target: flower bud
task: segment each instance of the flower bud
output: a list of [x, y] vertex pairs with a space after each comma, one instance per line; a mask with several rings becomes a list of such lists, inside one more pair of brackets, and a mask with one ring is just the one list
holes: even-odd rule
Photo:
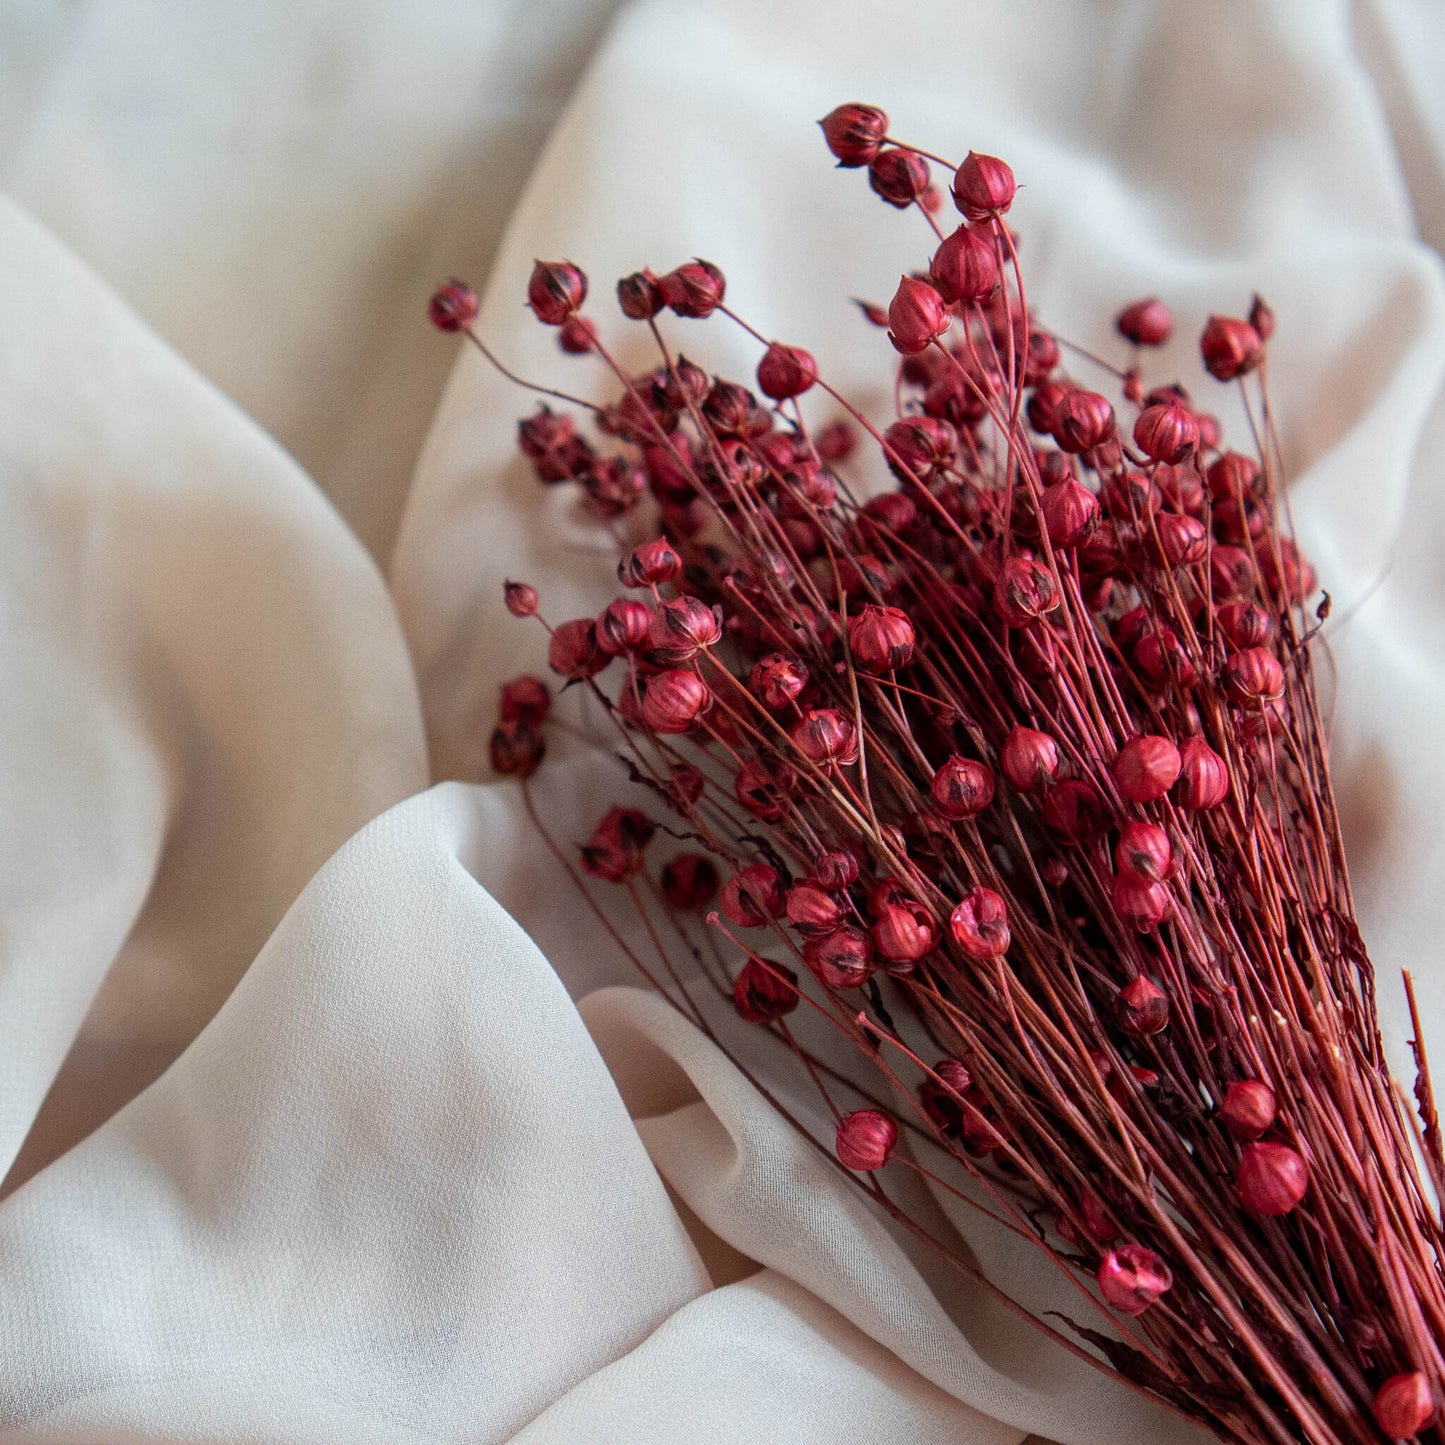
[[1099, 513], [1098, 499], [1077, 479], [1071, 476], [1045, 488], [1041, 500], [1041, 513], [1045, 529], [1054, 548], [1069, 548], [1084, 540], [1095, 524]]
[[913, 627], [906, 613], [896, 607], [866, 604], [848, 624], [849, 647], [855, 662], [865, 670], [874, 673], [891, 672], [907, 665], [913, 654], [915, 636]]
[[1256, 1140], [1272, 1126], [1277, 1113], [1276, 1098], [1273, 1090], [1266, 1084], [1257, 1080], [1233, 1081], [1227, 1086], [1224, 1100], [1220, 1107], [1220, 1117], [1234, 1138], [1246, 1141]]
[[592, 677], [606, 666], [611, 659], [599, 648], [595, 625], [591, 619], [578, 619], [561, 623], [554, 631], [549, 641], [548, 660], [552, 669], [569, 680], [580, 680]]
[[654, 587], [675, 581], [681, 574], [681, 560], [669, 543], [660, 539], [634, 548], [618, 565], [618, 576], [623, 585], [632, 588]]
[[1074, 386], [1065, 390], [1052, 408], [1051, 425], [1052, 435], [1064, 451], [1075, 454], [1090, 450], [1104, 443], [1115, 434], [1115, 418], [1113, 408], [1104, 396]]
[[675, 669], [662, 672], [649, 679], [642, 703], [642, 719], [651, 731], [666, 735], [686, 733], [711, 703], [712, 697], [706, 683], [694, 672]]
[[551, 699], [547, 685], [538, 677], [528, 674], [505, 683], [500, 690], [500, 717], [503, 722], [520, 722], [532, 727], [539, 727], [550, 713]]
[[653, 615], [649, 606], [635, 599], [617, 598], [599, 616], [596, 623], [596, 635], [599, 648], [609, 656], [617, 656], [636, 651], [648, 643]]
[[1165, 1029], [1169, 1020], [1170, 1009], [1168, 996], [1141, 973], [1117, 993], [1115, 1001], [1115, 1018], [1122, 1032], [1133, 1038], [1149, 1037]]
[[547, 325], [560, 326], [584, 303], [588, 289], [587, 278], [583, 272], [570, 262], [550, 262], [536, 261], [527, 288], [528, 302], [537, 318]]
[[617, 284], [617, 295], [620, 308], [625, 316], [634, 320], [647, 320], [656, 316], [663, 308], [664, 301], [656, 279], [650, 271], [644, 270], [621, 278]]
[[1125, 826], [1115, 851], [1115, 861], [1119, 874], [1137, 883], [1158, 883], [1168, 880], [1174, 872], [1174, 863], [1170, 838], [1166, 830], [1154, 823], [1135, 821]]
[[1422, 1371], [1395, 1374], [1385, 1381], [1374, 1397], [1373, 1408], [1375, 1419], [1383, 1433], [1393, 1439], [1409, 1439], [1420, 1433], [1436, 1420], [1437, 1408], [1429, 1380]]
[[1225, 800], [1230, 790], [1229, 771], [1224, 759], [1201, 738], [1194, 737], [1185, 741], [1180, 750], [1181, 766], [1175, 799], [1180, 808], [1205, 809], [1217, 806]]
[[930, 792], [938, 812], [946, 819], [957, 821], [973, 817], [992, 802], [996, 790], [993, 772], [984, 763], [954, 755], [946, 760], [935, 773], [930, 784]]
[[1246, 374], [1256, 368], [1263, 358], [1263, 345], [1260, 335], [1250, 323], [1244, 320], [1213, 315], [1209, 319], [1200, 341], [1201, 353], [1206, 368], [1216, 379], [1227, 381]]
[[895, 147], [879, 151], [869, 163], [869, 181], [871, 189], [887, 203], [901, 209], [906, 208], [922, 197], [928, 188], [930, 175], [928, 164], [922, 157], [911, 151]]
[[504, 599], [507, 610], [516, 618], [525, 618], [535, 615], [538, 609], [539, 599], [536, 589], [529, 584], [509, 580], [504, 583]]
[[878, 1110], [864, 1109], [845, 1116], [836, 1128], [835, 1153], [846, 1168], [862, 1172], [871, 1172], [883, 1167], [894, 1151], [898, 1137], [898, 1128], [890, 1117]]
[[1156, 801], [1165, 795], [1178, 778], [1182, 765], [1179, 751], [1169, 739], [1156, 735], [1143, 735], [1130, 739], [1120, 751], [1111, 770], [1116, 784], [1127, 799], [1140, 804]]
[[493, 731], [489, 744], [489, 758], [494, 771], [503, 776], [512, 776], [525, 779], [535, 773], [545, 755], [545, 742], [536, 725], [524, 719], [508, 719], [504, 717]]
[[722, 911], [731, 922], [741, 928], [761, 927], [784, 914], [785, 902], [782, 878], [777, 869], [765, 864], [751, 864], [734, 874], [723, 887], [721, 897]]
[[973, 888], [954, 909], [949, 918], [950, 934], [961, 951], [971, 959], [983, 961], [1002, 956], [1010, 945], [1010, 935], [1005, 901], [998, 893], [980, 885]]
[[1284, 671], [1278, 660], [1265, 648], [1255, 647], [1228, 655], [1224, 665], [1223, 680], [1232, 702], [1241, 707], [1261, 707], [1282, 697], [1285, 685]]
[[717, 867], [709, 857], [699, 853], [684, 853], [674, 858], [665, 865], [661, 877], [662, 892], [669, 905], [681, 911], [699, 911], [712, 901], [718, 891], [719, 877]]
[[1066, 841], [1075, 845], [1082, 844], [1104, 832], [1109, 821], [1105, 803], [1095, 787], [1082, 779], [1070, 779], [1059, 783], [1050, 790], [1044, 801], [1042, 812], [1045, 823]]
[[1231, 647], [1241, 651], [1261, 646], [1268, 642], [1273, 632], [1273, 622], [1269, 614], [1257, 604], [1249, 601], [1234, 601], [1218, 606], [1215, 615], [1217, 624]]
[[897, 902], [885, 904], [878, 910], [871, 931], [876, 951], [896, 972], [905, 973], [921, 958], [933, 950], [938, 941], [938, 930], [935, 921], [923, 905], [905, 898]]
[[642, 869], [644, 850], [656, 831], [655, 825], [639, 810], [628, 808], [612, 808], [599, 822], [591, 838], [580, 850], [583, 869], [589, 875], [613, 882], [622, 882], [636, 875]]
[[796, 1008], [799, 1000], [795, 973], [781, 964], [765, 961], [755, 956], [750, 958], [735, 980], [733, 998], [736, 1011], [745, 1021], [765, 1024], [774, 1022]]
[[858, 737], [856, 727], [846, 715], [837, 709], [824, 708], [809, 711], [795, 724], [790, 733], [791, 740], [802, 755], [817, 765], [828, 768], [850, 765], [858, 759]]
[[710, 315], [724, 299], [726, 282], [723, 273], [715, 266], [700, 258], [687, 263], [658, 279], [657, 285], [666, 305], [679, 317], [702, 319]]
[[866, 983], [872, 972], [873, 945], [868, 933], [852, 925], [843, 925], [822, 937], [810, 939], [804, 946], [805, 961], [821, 982], [833, 989], [857, 988]]
[[474, 321], [478, 313], [479, 305], [476, 293], [463, 282], [453, 279], [438, 287], [430, 299], [428, 306], [428, 317], [434, 327], [443, 332], [454, 333], [467, 329]]
[[998, 264], [993, 240], [990, 236], [962, 225], [944, 240], [936, 250], [930, 266], [930, 276], [943, 299], [951, 304], [979, 302], [988, 298], [998, 286]]
[[936, 338], [948, 330], [952, 320], [942, 296], [931, 284], [912, 277], [903, 276], [888, 309], [889, 338], [896, 350], [905, 355], [914, 355], [925, 351]]
[[1120, 335], [1136, 345], [1159, 346], [1167, 342], [1171, 333], [1174, 319], [1170, 308], [1158, 298], [1150, 297], [1131, 303], [1120, 312], [1116, 320], [1116, 327]]
[[1309, 1185], [1309, 1171], [1305, 1160], [1297, 1151], [1287, 1145], [1265, 1141], [1258, 1141], [1244, 1145], [1236, 1174], [1236, 1186], [1242, 1205], [1251, 1213], [1268, 1217], [1283, 1215], [1294, 1209], [1304, 1197]]
[[1010, 627], [1027, 627], [1059, 605], [1058, 590], [1052, 573], [1043, 563], [1015, 555], [1003, 564], [994, 580], [993, 598], [995, 609], [1003, 622]]
[[1171, 1288], [1173, 1281], [1172, 1272], [1154, 1251], [1142, 1245], [1126, 1244], [1107, 1252], [1098, 1267], [1097, 1278], [1101, 1294], [1107, 1302], [1122, 1313], [1137, 1317]]
[[663, 602], [652, 615], [650, 623], [650, 638], [653, 646], [664, 652], [669, 660], [675, 662], [687, 661], [720, 642], [722, 633], [718, 612], [696, 597], [685, 595]]
[[829, 149], [842, 167], [853, 168], [868, 165], [877, 154], [888, 129], [889, 119], [886, 113], [878, 107], [855, 102], [840, 105], [819, 122]]
[[1021, 792], [1031, 792], [1046, 786], [1057, 777], [1060, 765], [1057, 743], [1047, 734], [1032, 729], [1016, 726], [1009, 734], [1001, 751], [1000, 762], [1003, 773], [1012, 787]]
[[1148, 457], [1159, 463], [1175, 465], [1183, 461], [1197, 449], [1199, 442], [1198, 423], [1192, 412], [1178, 402], [1145, 407], [1136, 420], [1133, 431], [1135, 442]]
[[970, 151], [955, 173], [952, 185], [952, 192], [957, 208], [969, 221], [980, 222], [1000, 216], [1008, 211], [1016, 194], [1017, 186], [1012, 169], [999, 158]]

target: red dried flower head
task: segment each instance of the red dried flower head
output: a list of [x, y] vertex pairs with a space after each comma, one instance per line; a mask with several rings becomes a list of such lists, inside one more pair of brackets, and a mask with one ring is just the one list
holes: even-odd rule
[[853, 764], [858, 758], [858, 737], [856, 727], [846, 715], [837, 709], [825, 708], [808, 711], [792, 728], [790, 737], [801, 754], [815, 764], [829, 768]]
[[[956, 429], [945, 420], [929, 416], [911, 416], [892, 423], [884, 433], [885, 457], [892, 472], [906, 483], [911, 479], [931, 481], [955, 462], [958, 452], [958, 441]], [[891, 533], [902, 531], [916, 516], [916, 505], [900, 492], [870, 499], [865, 509], [868, 516], [878, 521]], [[890, 508], [907, 507], [908, 517], [880, 514], [880, 504]]]
[[1041, 496], [1041, 513], [1045, 529], [1052, 545], [1057, 548], [1070, 548], [1085, 540], [1097, 522], [1099, 507], [1097, 499], [1077, 478], [1070, 476], [1047, 487]]
[[854, 168], [868, 165], [877, 154], [887, 132], [889, 121], [887, 114], [878, 107], [856, 102], [838, 106], [819, 122], [829, 149], [842, 167]]
[[672, 669], [660, 673], [648, 680], [642, 703], [642, 718], [647, 727], [654, 732], [667, 735], [686, 733], [713, 701], [710, 689], [696, 673], [680, 669]]
[[844, 908], [836, 895], [815, 883], [804, 881], [793, 886], [788, 892], [786, 902], [786, 915], [789, 922], [805, 937], [820, 937], [838, 928], [844, 919]]
[[1000, 216], [1008, 211], [1016, 194], [1017, 186], [1012, 169], [999, 158], [970, 151], [955, 173], [952, 190], [956, 206], [969, 221], [980, 222]]
[[711, 859], [701, 853], [684, 853], [670, 860], [662, 870], [661, 885], [665, 900], [673, 907], [682, 911], [699, 911], [710, 903], [717, 893], [720, 881], [717, 867]]
[[1224, 664], [1223, 679], [1231, 700], [1241, 707], [1261, 707], [1282, 697], [1284, 692], [1285, 680], [1283, 668], [1274, 655], [1264, 648], [1254, 647], [1230, 654]]
[[[998, 286], [998, 265], [994, 242], [991, 236], [962, 225], [940, 243], [930, 264], [930, 274], [939, 293], [950, 304], [979, 302], [988, 298]], [[1052, 367], [1044, 367], [1044, 374]]]
[[1043, 563], [1015, 555], [1003, 564], [995, 579], [993, 591], [994, 606], [1001, 620], [1010, 627], [1027, 627], [1059, 605], [1058, 590], [1052, 573]]
[[1178, 464], [1194, 453], [1199, 444], [1199, 430], [1196, 418], [1190, 410], [1177, 402], [1147, 406], [1136, 420], [1133, 431], [1135, 442], [1146, 455], [1157, 462], [1170, 465]]
[[579, 355], [587, 354], [595, 350], [598, 336], [595, 324], [588, 318], [575, 314], [568, 317], [563, 323], [559, 331], [558, 340], [560, 348], [568, 354]]
[[1158, 517], [1157, 524], [1160, 547], [1165, 563], [1171, 567], [1191, 566], [1202, 562], [1208, 554], [1209, 546], [1207, 529], [1201, 521], [1192, 516], [1167, 513]]
[[1150, 297], [1133, 302], [1121, 311], [1115, 321], [1120, 336], [1137, 345], [1159, 346], [1168, 341], [1175, 320], [1170, 308], [1157, 297]]
[[586, 274], [570, 262], [550, 262], [536, 261], [527, 288], [528, 303], [539, 320], [548, 325], [560, 326], [584, 303], [588, 290]]
[[1273, 1090], [1266, 1084], [1258, 1080], [1233, 1081], [1227, 1086], [1224, 1100], [1220, 1107], [1220, 1117], [1234, 1138], [1246, 1141], [1255, 1140], [1265, 1133], [1274, 1122], [1277, 1112], [1276, 1098]]
[[1116, 784], [1125, 797], [1135, 803], [1149, 803], [1163, 797], [1175, 783], [1182, 765], [1179, 751], [1169, 739], [1158, 735], [1142, 735], [1129, 740], [1120, 751], [1111, 770]]
[[813, 386], [817, 378], [817, 364], [810, 352], [773, 341], [758, 364], [756, 374], [759, 388], [767, 396], [775, 400], [784, 400], [803, 394]]
[[837, 1126], [835, 1148], [837, 1156], [844, 1166], [855, 1171], [870, 1172], [882, 1168], [897, 1147], [898, 1128], [890, 1117], [878, 1110], [864, 1109], [845, 1116]]
[[871, 189], [882, 199], [889, 204], [902, 209], [921, 199], [929, 185], [930, 173], [927, 162], [914, 152], [899, 148], [888, 148], [878, 152], [869, 164], [869, 181]]
[[858, 436], [856, 428], [846, 420], [838, 419], [827, 424], [816, 434], [815, 443], [819, 457], [825, 462], [833, 463], [846, 459], [857, 448]]
[[1179, 807], [1191, 809], [1205, 809], [1217, 806], [1227, 798], [1230, 790], [1229, 771], [1224, 759], [1201, 738], [1193, 737], [1184, 742], [1180, 749], [1181, 766], [1175, 797]]
[[913, 355], [924, 351], [950, 327], [952, 318], [942, 297], [930, 283], [904, 275], [888, 307], [889, 338], [896, 350], [905, 355]]
[[1064, 451], [1075, 454], [1090, 450], [1108, 441], [1115, 433], [1115, 418], [1112, 406], [1103, 395], [1072, 386], [1065, 390], [1054, 404], [1050, 418], [1052, 435]]
[[1259, 604], [1247, 601], [1234, 601], [1218, 606], [1215, 614], [1217, 625], [1232, 648], [1240, 651], [1264, 645], [1269, 641], [1274, 629], [1273, 619]]
[[828, 988], [841, 989], [861, 987], [872, 974], [873, 944], [868, 934], [856, 926], [846, 925], [837, 928], [823, 937], [811, 939], [804, 945], [804, 958], [811, 970]]
[[503, 719], [493, 731], [489, 744], [489, 756], [492, 767], [499, 775], [526, 778], [534, 774], [545, 756], [545, 741], [535, 725], [525, 719]]
[[696, 597], [685, 595], [663, 602], [652, 615], [650, 623], [650, 638], [653, 646], [664, 652], [670, 662], [690, 661], [702, 651], [714, 646], [721, 640], [722, 630], [718, 612]]
[[1166, 881], [1173, 875], [1174, 865], [1171, 841], [1166, 830], [1155, 823], [1134, 821], [1126, 824], [1115, 852], [1115, 862], [1120, 875], [1139, 883], [1157, 883]]
[[755, 664], [749, 676], [749, 690], [770, 709], [778, 710], [796, 700], [806, 688], [809, 676], [806, 666], [796, 657], [782, 653], [771, 653]]
[[866, 604], [848, 624], [849, 646], [856, 664], [873, 673], [891, 672], [907, 665], [912, 658], [915, 636], [913, 627], [906, 613], [896, 607]]
[[1236, 1173], [1236, 1186], [1241, 1203], [1250, 1213], [1271, 1217], [1288, 1213], [1300, 1203], [1309, 1187], [1309, 1171], [1307, 1163], [1297, 1151], [1287, 1145], [1262, 1140], [1244, 1145]]
[[532, 585], [508, 580], [504, 584], [504, 599], [507, 609], [514, 617], [523, 618], [535, 615], [538, 609], [539, 599], [536, 589]]
[[505, 722], [520, 722], [532, 727], [539, 727], [550, 713], [551, 695], [546, 685], [538, 676], [527, 674], [504, 683], [500, 691], [500, 719]]
[[1373, 1412], [1377, 1423], [1385, 1435], [1393, 1439], [1411, 1439], [1430, 1426], [1436, 1418], [1438, 1409], [1429, 1380], [1423, 1372], [1417, 1370], [1392, 1376], [1383, 1383], [1374, 1397]]
[[1277, 321], [1274, 311], [1260, 295], [1256, 294], [1253, 299], [1248, 320], [1262, 340], [1267, 343], [1275, 333]]
[[1010, 945], [1010, 934], [1005, 901], [1000, 895], [984, 886], [980, 885], [973, 888], [954, 909], [949, 918], [950, 934], [961, 951], [974, 960], [983, 961], [1002, 956]]
[[594, 621], [590, 619], [577, 619], [561, 623], [554, 631], [549, 642], [548, 661], [552, 669], [569, 680], [580, 680], [592, 677], [606, 666], [611, 659], [599, 648]]
[[1022, 727], [1015, 727], [1010, 732], [1001, 751], [1000, 762], [1004, 775], [1013, 788], [1023, 792], [1030, 792], [1048, 785], [1057, 777], [1060, 765], [1058, 749], [1054, 739], [1042, 732]]
[[795, 972], [778, 963], [766, 962], [755, 956], [750, 958], [734, 981], [733, 998], [736, 1011], [745, 1021], [765, 1024], [773, 1022], [795, 1009], [799, 1001]]
[[635, 548], [624, 557], [618, 566], [618, 576], [623, 585], [632, 588], [654, 587], [675, 581], [681, 574], [682, 568], [679, 556], [669, 543], [660, 539]]
[[622, 277], [617, 284], [617, 293], [619, 305], [624, 315], [633, 320], [647, 320], [656, 316], [662, 309], [665, 303], [656, 278], [648, 269]]
[[1168, 996], [1144, 975], [1140, 974], [1118, 992], [1115, 1001], [1115, 1016], [1121, 1031], [1133, 1038], [1149, 1037], [1167, 1028], [1170, 1011]]
[[428, 303], [428, 318], [438, 330], [449, 333], [459, 332], [469, 327], [477, 317], [479, 306], [477, 295], [471, 288], [459, 280], [450, 279], [435, 290]]
[[895, 973], [908, 973], [916, 962], [934, 949], [938, 941], [937, 924], [926, 908], [914, 900], [903, 898], [896, 902], [885, 904], [875, 912], [872, 936], [877, 953]]
[[628, 808], [612, 808], [600, 820], [591, 838], [580, 850], [583, 869], [589, 875], [613, 882], [622, 882], [636, 875], [642, 869], [645, 849], [655, 832], [655, 825], [640, 810]]
[[1081, 779], [1069, 779], [1055, 785], [1045, 797], [1042, 812], [1045, 823], [1068, 843], [1083, 844], [1106, 830], [1110, 819], [1103, 798], [1092, 784]]
[[1206, 479], [1211, 496], [1217, 501], [1238, 500], [1251, 496], [1255, 490], [1261, 473], [1259, 465], [1254, 459], [1238, 452], [1227, 452], [1210, 465], [1206, 474]]
[[797, 780], [788, 765], [776, 765], [771, 770], [757, 759], [749, 759], [734, 777], [734, 794], [738, 801], [754, 816], [764, 821], [778, 821], [786, 814], [791, 804], [791, 796]]
[[941, 1134], [951, 1137], [961, 1132], [966, 1101], [962, 1097], [970, 1090], [972, 1079], [967, 1069], [958, 1059], [944, 1058], [934, 1066], [933, 1073], [920, 1084], [918, 1091], [919, 1102], [924, 1112]]
[[1219, 543], [1210, 552], [1209, 569], [1211, 590], [1217, 599], [1236, 598], [1253, 590], [1257, 575], [1254, 563], [1248, 552], [1237, 546]]
[[725, 298], [726, 280], [721, 270], [708, 261], [698, 258], [679, 267], [658, 279], [657, 283], [665, 304], [679, 317], [703, 319], [710, 315]]
[[1107, 1302], [1122, 1313], [1132, 1316], [1140, 1315], [1171, 1288], [1173, 1281], [1172, 1272], [1154, 1251], [1142, 1245], [1126, 1244], [1107, 1252], [1098, 1267], [1097, 1278], [1101, 1294]]
[[609, 656], [617, 656], [634, 651], [648, 644], [653, 615], [649, 606], [635, 599], [617, 598], [599, 616], [596, 623], [596, 635], [599, 648]]
[[945, 818], [956, 821], [974, 817], [992, 802], [995, 792], [995, 780], [992, 771], [983, 763], [955, 755], [949, 757], [936, 771], [930, 783], [930, 792], [939, 813]]
[[1158, 689], [1185, 687], [1195, 680], [1196, 670], [1185, 646], [1173, 629], [1156, 626], [1141, 637], [1135, 649], [1134, 659], [1140, 673], [1149, 685]]
[[851, 849], [843, 848], [825, 852], [814, 861], [812, 874], [814, 881], [826, 888], [834, 890], [844, 890], [857, 881], [860, 871], [858, 858]]
[[1200, 341], [1202, 357], [1207, 370], [1218, 380], [1229, 381], [1256, 369], [1263, 358], [1264, 351], [1261, 336], [1250, 323], [1241, 319], [1213, 315], [1209, 319]]
[[761, 927], [784, 914], [785, 900], [782, 876], [775, 868], [765, 864], [751, 864], [734, 874], [723, 887], [721, 897], [722, 911], [731, 922], [741, 928]]

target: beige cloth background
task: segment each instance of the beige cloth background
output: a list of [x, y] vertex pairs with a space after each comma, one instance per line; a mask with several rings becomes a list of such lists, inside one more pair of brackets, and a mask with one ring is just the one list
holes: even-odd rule
[[[594, 273], [605, 318], [609, 276], [702, 251], [727, 267], [733, 297], [762, 328], [811, 347], [856, 391], [882, 358], [842, 298], [879, 293], [921, 254], [916, 233], [828, 165], [810, 121], [841, 97], [878, 99], [912, 136], [1008, 154], [1028, 187], [1017, 207], [1034, 294], [1069, 335], [1103, 344], [1116, 300], [1157, 289], [1178, 303], [1184, 337], [1169, 362], [1192, 375], [1188, 336], [1205, 314], [1265, 291], [1281, 315], [1276, 389], [1306, 542], [1339, 601], [1337, 759], [1356, 879], [1397, 1058], [1405, 1038], [1392, 969], [1414, 967], [1437, 1035], [1445, 1033], [1436, 901], [1445, 871], [1441, 544], [1445, 314], [1435, 247], [1445, 234], [1444, 24], [1429, 3], [1167, 3], [766, 4], [643, 0], [610, 19], [608, 4], [18, 4], [0, 11], [0, 438], [0, 1172], [11, 1171], [0, 1213], [0, 1429], [15, 1440], [916, 1441], [1170, 1441], [1188, 1432], [1054, 1350], [895, 1242], [711, 1049], [630, 981], [529, 835], [507, 787], [427, 783], [474, 775], [496, 680], [538, 662], [534, 636], [497, 612], [504, 571], [581, 605], [607, 597], [604, 560], [558, 498], [540, 496], [510, 453], [519, 399], [466, 356], [437, 396], [457, 351], [418, 320], [437, 274], [491, 275], [485, 328], [518, 364], [596, 382], [590, 363], [561, 359], [518, 305], [531, 256], [568, 253]], [[561, 832], [577, 836], [616, 785], [603, 763], [570, 757], [546, 781]], [[1045, 1304], [1059, 1297], [1024, 1255], [952, 1219], [994, 1273]], [[736, 338], [692, 327], [684, 343], [703, 360], [750, 366]]]

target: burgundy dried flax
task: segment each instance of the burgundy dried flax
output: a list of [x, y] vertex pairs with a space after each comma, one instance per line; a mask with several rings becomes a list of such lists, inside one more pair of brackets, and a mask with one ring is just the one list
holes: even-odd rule
[[[895, 419], [875, 426], [834, 390], [812, 354], [762, 335], [728, 305], [724, 273], [704, 259], [619, 281], [621, 313], [650, 331], [658, 361], [645, 375], [622, 369], [582, 307], [588, 280], [571, 262], [538, 262], [527, 291], [536, 318], [609, 371], [615, 399], [601, 407], [549, 387], [518, 437], [542, 484], [572, 486], [618, 544], [621, 593], [596, 618], [547, 619], [530, 584], [507, 584], [507, 609], [546, 627], [551, 671], [601, 703], [609, 739], [635, 780], [577, 852], [544, 833], [619, 946], [598, 885], [641, 913], [650, 947], [633, 961], [687, 1017], [727, 1048], [700, 995], [711, 989], [805, 1065], [837, 1127], [831, 1157], [848, 1179], [987, 1290], [998, 1287], [898, 1206], [886, 1181], [908, 1169], [1019, 1231], [1080, 1284], [1076, 1318], [1036, 1326], [1111, 1374], [1236, 1442], [1441, 1440], [1445, 1288], [1434, 1186], [1445, 1176], [1423, 1055], [1418, 1124], [1385, 1070], [1371, 968], [1356, 928], [1313, 671], [1327, 601], [1280, 519], [1280, 473], [1264, 383], [1274, 316], [1257, 298], [1247, 318], [1210, 316], [1199, 343], [1205, 371], [1238, 387], [1252, 435], [1236, 450], [1182, 386], [1145, 379], [1147, 358], [1175, 326], [1165, 302], [1148, 296], [1118, 313], [1124, 367], [1065, 346], [1031, 314], [1008, 222], [1016, 182], [1003, 160], [972, 153], [957, 167], [894, 138], [880, 109], [846, 104], [821, 123], [831, 153], [937, 238], [930, 271], [903, 277], [888, 307], [862, 306], [898, 352]], [[531, 676], [506, 686], [490, 757], [523, 786], [542, 763], [551, 696]], [[670, 316], [739, 326], [759, 343], [755, 390], [684, 360]], [[478, 345], [475, 297], [453, 281], [432, 299], [432, 321]], [[789, 1025], [801, 1008], [830, 1025], [843, 1049], [815, 1058]], [[961, 224], [945, 235], [933, 168], [947, 165]]]

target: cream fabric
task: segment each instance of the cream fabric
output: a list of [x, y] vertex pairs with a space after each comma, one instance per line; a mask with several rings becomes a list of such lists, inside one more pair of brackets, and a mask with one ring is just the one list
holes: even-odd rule
[[[634, 982], [534, 837], [508, 785], [428, 781], [478, 776], [496, 681], [540, 663], [537, 634], [499, 612], [504, 574], [538, 582], [557, 615], [609, 598], [607, 558], [559, 496], [541, 493], [512, 455], [514, 417], [529, 405], [465, 352], [431, 415], [453, 345], [423, 330], [417, 312], [434, 272], [483, 266], [535, 144], [609, 11], [606, 4], [203, 5], [153, 1], [0, 10], [0, 178], [22, 204], [0, 207], [0, 1002], [0, 1173], [16, 1163], [0, 1211], [0, 1433], [13, 1440], [723, 1442], [1165, 1442], [1199, 1437], [1096, 1375], [888, 1231], [710, 1043]], [[814, 348], [832, 375], [863, 397], [888, 356], [844, 298], [884, 294], [926, 239], [827, 163], [810, 121], [841, 98], [877, 99], [919, 139], [1007, 154], [1028, 186], [1016, 207], [1034, 296], [1066, 334], [1104, 347], [1115, 302], [1158, 289], [1182, 316], [1168, 364], [1201, 389], [1189, 341], [1204, 315], [1266, 293], [1282, 319], [1271, 362], [1302, 532], [1337, 601], [1338, 766], [1359, 898], [1397, 1062], [1406, 1039], [1394, 970], [1409, 964], [1445, 1050], [1445, 972], [1435, 955], [1445, 779], [1432, 760], [1445, 694], [1441, 661], [1445, 314], [1435, 245], [1445, 239], [1445, 22], [1427, 1], [1083, 4], [987, 0], [958, 5], [645, 0], [623, 10], [568, 104], [497, 250], [483, 326], [524, 371], [599, 385], [595, 363], [563, 358], [518, 305], [531, 256], [568, 254], [594, 274], [596, 315], [611, 322], [610, 277], [701, 252], [726, 267], [732, 300], [763, 329]], [[560, 838], [577, 839], [619, 787], [614, 765], [560, 746], [540, 785]], [[918, 1199], [1001, 1279], [1040, 1305], [1079, 1309], [1021, 1247]], [[746, 370], [754, 352], [720, 325], [671, 328], [697, 359]], [[807, 1089], [741, 1027], [732, 1036], [800, 1108]], [[404, 512], [389, 589], [373, 564]], [[341, 512], [266, 433], [292, 447]], [[258, 422], [200, 379], [208, 371]], [[413, 481], [409, 449], [431, 423]]]

